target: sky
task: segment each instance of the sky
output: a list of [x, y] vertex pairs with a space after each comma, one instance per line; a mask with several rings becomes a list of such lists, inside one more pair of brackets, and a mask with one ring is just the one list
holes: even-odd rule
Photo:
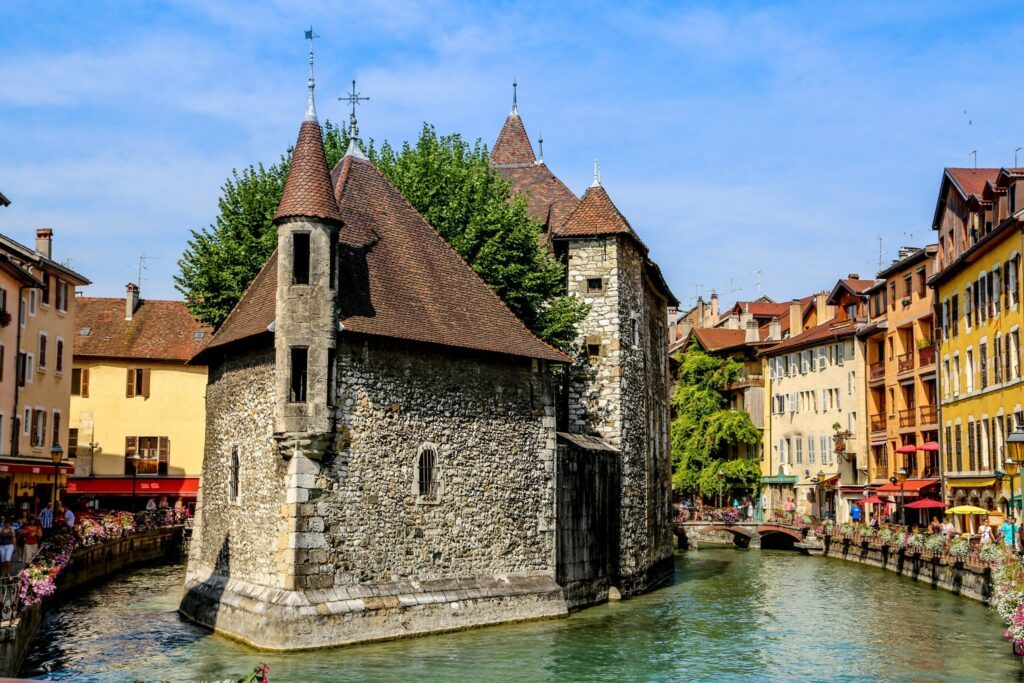
[[511, 106], [511, 82], [519, 82], [519, 111], [533, 141], [543, 132], [545, 161], [578, 195], [584, 192], [598, 158], [604, 187], [647, 244], [683, 305], [717, 290], [724, 303], [764, 293], [780, 301], [825, 289], [852, 272], [868, 278], [902, 246], [933, 242], [931, 222], [943, 167], [977, 166], [1010, 166], [1024, 141], [1024, 122], [1016, 111], [1024, 67], [1013, 50], [1024, 38], [1024, 12], [1004, 3], [877, 2], [465, 3], [431, 0], [224, 2], [39, 2], [6, 0], [0, 30], [0, 189], [13, 203], [0, 211], [0, 231], [30, 245], [39, 226], [54, 229], [54, 256], [93, 280], [88, 296], [123, 296], [125, 283], [138, 280], [139, 256], [146, 256], [142, 297], [180, 298], [171, 281], [191, 231], [214, 221], [221, 185], [235, 167], [274, 162], [293, 143], [304, 112], [308, 61], [304, 29], [315, 27], [318, 114], [322, 120], [347, 121], [340, 97], [354, 77], [368, 100], [358, 112], [362, 137], [397, 142], [415, 138], [423, 122], [492, 145]]

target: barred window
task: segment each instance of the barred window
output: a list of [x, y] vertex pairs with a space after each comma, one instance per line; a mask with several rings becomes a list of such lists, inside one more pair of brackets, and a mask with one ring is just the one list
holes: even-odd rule
[[419, 455], [418, 472], [418, 494], [423, 500], [430, 501], [434, 501], [437, 499], [436, 454], [433, 448], [427, 447], [422, 449]]
[[231, 452], [230, 462], [229, 499], [232, 502], [237, 502], [239, 494], [240, 470], [240, 463], [238, 451], [238, 446], [233, 446]]

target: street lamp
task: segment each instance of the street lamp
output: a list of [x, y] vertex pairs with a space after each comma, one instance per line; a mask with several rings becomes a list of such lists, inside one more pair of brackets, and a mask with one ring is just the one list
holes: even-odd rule
[[[995, 469], [993, 473], [997, 483], [998, 492], [1001, 494], [1002, 492], [1002, 482], [1006, 476], [1005, 472], [999, 469]], [[1007, 507], [1007, 513], [1010, 509], [1010, 502], [1008, 502]]]
[[[1016, 429], [1007, 437], [1007, 447], [1008, 455], [1007, 466], [1011, 463], [1014, 465], [1016, 471], [1019, 471], [1021, 465], [1024, 464], [1024, 426], [1018, 425]], [[1011, 472], [1010, 480], [1011, 492], [1011, 507], [1014, 507], [1013, 502], [1013, 475], [1017, 472]], [[1024, 496], [1024, 482], [1022, 482], [1022, 496]]]
[[825, 473], [820, 469], [816, 476], [812, 477], [811, 481], [815, 486], [815, 494], [818, 511], [818, 518], [823, 519], [824, 518], [822, 506], [823, 486], [825, 479]]
[[725, 473], [720, 470], [716, 474], [719, 481], [719, 503], [718, 507], [721, 508], [723, 507], [723, 489], [725, 477]]
[[50, 450], [51, 457], [54, 467], [53, 509], [55, 515], [56, 513], [58, 498], [59, 469], [63, 456], [63, 450], [59, 443], [55, 443]]
[[905, 508], [905, 482], [908, 476], [908, 471], [902, 467], [897, 472], [897, 478], [900, 484], [900, 489], [901, 497], [900, 495], [901, 520], [902, 526], [906, 527]]
[[132, 461], [132, 501], [131, 506], [132, 512], [137, 512], [136, 496], [137, 478], [137, 471], [139, 462], [144, 459], [144, 458], [137, 453], [133, 453], [125, 458]]

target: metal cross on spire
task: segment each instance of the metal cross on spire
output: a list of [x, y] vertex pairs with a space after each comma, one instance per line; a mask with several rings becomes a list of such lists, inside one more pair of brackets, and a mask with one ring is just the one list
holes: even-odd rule
[[307, 108], [305, 116], [305, 120], [310, 121], [317, 121], [314, 102], [314, 91], [315, 87], [314, 72], [314, 54], [313, 39], [320, 37], [315, 34], [312, 25], [305, 33], [305, 37], [309, 44], [309, 71]]
[[514, 77], [513, 86], [513, 101], [512, 114], [518, 115], [517, 102], [517, 81]]
[[358, 144], [359, 136], [356, 115], [356, 107], [360, 102], [369, 100], [370, 96], [362, 96], [356, 89], [356, 82], [353, 78], [352, 83], [351, 91], [342, 97], [338, 97], [339, 101], [343, 101], [347, 102], [351, 105], [350, 122], [348, 134], [349, 136], [349, 145], [346, 155], [353, 155], [361, 158], [365, 158]]
[[595, 157], [594, 162], [594, 174], [593, 181], [591, 187], [601, 187], [600, 174], [600, 166], [598, 161]]
[[539, 154], [538, 158], [535, 163], [539, 165], [544, 163], [543, 152], [543, 134], [544, 133], [540, 132], [538, 140], [539, 150]]

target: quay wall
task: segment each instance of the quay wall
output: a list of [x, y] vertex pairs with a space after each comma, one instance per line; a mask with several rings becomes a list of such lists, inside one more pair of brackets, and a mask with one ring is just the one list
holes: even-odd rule
[[146, 531], [76, 550], [67, 566], [59, 577], [56, 593], [42, 602], [23, 609], [19, 619], [9, 626], [0, 627], [0, 677], [15, 677], [18, 672], [47, 607], [55, 601], [74, 596], [75, 592], [91, 584], [107, 578], [126, 568], [174, 556], [181, 551], [183, 528], [178, 526]]
[[823, 546], [821, 554], [827, 557], [859, 563], [891, 571], [944, 590], [988, 604], [993, 592], [991, 567], [957, 561], [935, 556], [927, 551], [871, 544], [866, 541], [856, 541], [846, 538], [827, 536], [821, 539]]

